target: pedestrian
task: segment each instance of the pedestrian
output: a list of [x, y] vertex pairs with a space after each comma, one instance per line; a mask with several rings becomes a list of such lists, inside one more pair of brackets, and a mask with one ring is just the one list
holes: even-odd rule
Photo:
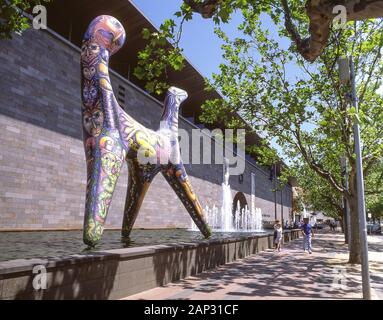
[[273, 241], [274, 247], [276, 250], [276, 245], [275, 243], [277, 235], [277, 229], [276, 231], [278, 224], [279, 226], [280, 221], [278, 220], [276, 220], [273, 226], [274, 232], [273, 237]]
[[281, 251], [281, 247], [283, 232], [282, 225], [280, 224], [276, 224], [275, 227], [275, 234], [276, 234], [274, 242], [275, 248], [276, 251], [277, 249], [279, 253]]
[[303, 246], [304, 252], [306, 252], [306, 247], [308, 251], [310, 255], [311, 253], [312, 255], [312, 250], [311, 241], [313, 236], [314, 238], [314, 234], [313, 229], [310, 223], [308, 218], [304, 218], [303, 221], [303, 225], [301, 226], [301, 230], [303, 237]]

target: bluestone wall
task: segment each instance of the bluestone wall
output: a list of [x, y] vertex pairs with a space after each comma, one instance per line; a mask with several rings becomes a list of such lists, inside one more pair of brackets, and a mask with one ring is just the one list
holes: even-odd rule
[[[81, 115], [79, 50], [52, 32], [29, 30], [22, 37], [16, 36], [11, 40], [0, 41], [0, 147], [0, 230], [9, 229], [52, 229], [81, 228], [83, 221], [84, 201], [86, 182], [86, 168], [82, 140]], [[184, 228], [190, 226], [190, 217], [162, 176], [158, 175], [153, 182], [146, 197], [135, 226], [141, 228], [166, 228], [177, 227]], [[161, 104], [124, 79], [113, 73], [111, 78], [116, 94], [120, 85], [125, 88], [125, 110], [144, 125], [153, 129], [157, 129], [162, 109]], [[239, 183], [238, 176], [232, 176], [230, 180], [233, 196], [239, 191], [244, 193], [250, 206], [251, 180], [251, 172], [256, 173], [256, 206], [261, 208], [265, 220], [274, 220], [274, 195], [269, 177], [269, 171], [257, 166], [253, 163], [247, 162], [243, 183]], [[222, 165], [212, 165], [186, 165], [193, 186], [203, 206], [221, 205]], [[127, 184], [127, 170], [124, 168], [119, 179], [107, 221], [106, 228], [119, 228], [121, 224]], [[283, 191], [283, 210], [285, 220], [291, 210], [291, 187], [287, 185]], [[189, 131], [196, 127], [191, 123], [181, 118], [179, 127]], [[278, 191], [278, 218], [281, 214], [281, 197]]]

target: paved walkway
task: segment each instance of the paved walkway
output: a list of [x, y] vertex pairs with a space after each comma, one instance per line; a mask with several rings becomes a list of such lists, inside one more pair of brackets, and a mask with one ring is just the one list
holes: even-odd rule
[[[313, 254], [304, 253], [302, 249], [302, 238], [286, 245], [280, 253], [269, 250], [256, 255], [223, 266], [183, 280], [127, 297], [128, 300], [144, 299], [163, 300], [167, 299], [206, 300], [213, 299], [217, 300], [256, 299], [361, 299], [361, 285], [360, 266], [354, 266], [347, 264], [348, 257], [347, 248], [343, 243], [343, 234], [323, 232], [313, 239]], [[383, 236], [369, 236], [370, 252], [370, 265], [373, 299], [383, 299]]]

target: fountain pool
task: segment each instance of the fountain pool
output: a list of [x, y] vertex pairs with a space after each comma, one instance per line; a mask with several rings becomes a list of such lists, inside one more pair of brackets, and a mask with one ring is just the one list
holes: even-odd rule
[[[0, 232], [0, 261], [18, 259], [41, 258], [60, 258], [74, 254], [85, 253], [86, 246], [82, 243], [82, 230], [75, 231], [55, 231], [25, 232]], [[144, 246], [158, 244], [164, 244], [182, 242], [199, 242], [205, 239], [200, 232], [193, 232], [183, 229], [173, 229], [141, 230], [132, 230], [130, 241], [125, 241], [121, 240], [121, 230], [105, 230], [103, 238], [100, 244], [90, 251], [105, 250]], [[228, 233], [223, 233], [217, 232], [213, 234], [212, 239], [221, 239], [244, 236], [242, 234], [234, 232]]]

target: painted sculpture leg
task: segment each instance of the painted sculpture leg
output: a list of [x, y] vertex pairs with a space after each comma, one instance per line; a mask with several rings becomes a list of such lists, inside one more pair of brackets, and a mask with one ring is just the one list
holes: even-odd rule
[[89, 246], [94, 246], [101, 238], [103, 232], [104, 226], [113, 194], [120, 172], [123, 159], [123, 152], [121, 147], [115, 138], [101, 135], [98, 139], [95, 140], [95, 144], [92, 149], [88, 149], [87, 156], [87, 164], [88, 178], [86, 202], [85, 210], [83, 239], [85, 244]]
[[162, 172], [163, 175], [175, 192], [189, 213], [195, 223], [205, 238], [209, 238], [211, 235], [211, 230], [206, 221], [203, 212], [202, 208], [199, 202], [197, 197], [192, 188], [184, 167], [182, 163], [177, 165], [172, 165], [168, 168]]
[[126, 198], [124, 214], [122, 228], [122, 237], [129, 237], [135, 221], [139, 212], [140, 208], [146, 193], [149, 187], [153, 177], [150, 175], [149, 177], [145, 177], [145, 173], [139, 165], [137, 159], [129, 160], [128, 163], [129, 176], [128, 187]]

